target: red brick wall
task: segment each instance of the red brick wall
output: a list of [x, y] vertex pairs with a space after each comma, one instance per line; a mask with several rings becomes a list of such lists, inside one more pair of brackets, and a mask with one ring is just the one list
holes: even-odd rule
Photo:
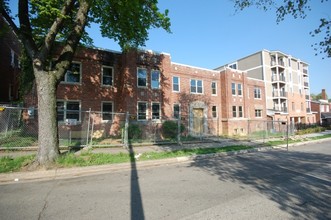
[[[18, 62], [21, 50], [21, 46], [19, 42], [17, 37], [9, 27], [2, 17], [0, 15], [0, 28], [2, 32], [0, 39], [0, 58], [1, 56], [0, 63], [0, 103], [6, 103], [19, 100], [19, 75], [20, 71]], [[12, 64], [12, 51], [15, 58], [14, 66]]]

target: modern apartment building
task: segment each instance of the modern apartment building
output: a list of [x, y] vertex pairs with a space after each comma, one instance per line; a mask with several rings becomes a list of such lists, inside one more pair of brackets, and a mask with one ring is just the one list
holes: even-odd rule
[[[267, 116], [274, 120], [284, 120], [296, 123], [316, 123], [315, 115], [311, 111], [308, 63], [280, 51], [273, 51], [263, 50], [244, 57], [224, 66], [248, 72], [247, 73], [248, 77], [264, 81], [266, 93], [265, 100], [267, 111]], [[215, 69], [217, 70], [222, 67]]]

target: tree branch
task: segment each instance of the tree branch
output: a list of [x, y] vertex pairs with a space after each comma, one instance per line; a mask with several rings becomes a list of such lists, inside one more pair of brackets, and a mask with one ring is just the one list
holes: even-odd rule
[[19, 30], [15, 23], [14, 23], [12, 19], [5, 9], [4, 8], [3, 6], [0, 6], [0, 13], [9, 25], [13, 30], [16, 35], [19, 36]]
[[65, 18], [73, 8], [75, 0], [67, 0], [61, 11], [61, 16], [57, 17], [55, 21], [53, 23], [48, 33], [45, 37], [44, 43], [42, 48], [41, 49], [39, 56], [42, 62], [46, 59], [48, 54], [52, 47], [54, 43], [56, 36], [62, 27], [64, 22]]
[[[68, 69], [74, 56], [74, 54], [76, 50], [82, 35], [84, 33], [84, 29], [87, 23], [88, 19], [88, 13], [91, 6], [90, 0], [84, 0], [80, 1], [79, 9], [77, 12], [75, 20], [75, 25], [72, 31], [69, 35], [60, 55], [55, 68], [59, 71], [57, 71], [57, 77], [56, 75], [57, 80], [60, 80], [63, 74], [65, 69]], [[63, 69], [63, 72], [58, 70]]]
[[18, 12], [20, 25], [20, 30], [19, 35], [18, 35], [27, 51], [28, 55], [33, 59], [35, 56], [38, 50], [34, 40], [33, 39], [32, 34], [32, 30], [29, 18], [28, 0], [19, 0], [19, 8]]

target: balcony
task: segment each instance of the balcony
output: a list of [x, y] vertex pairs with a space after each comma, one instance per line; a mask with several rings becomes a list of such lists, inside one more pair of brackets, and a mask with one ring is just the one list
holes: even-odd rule
[[282, 74], [277, 76], [276, 74], [273, 74], [271, 80], [273, 82], [284, 82], [285, 84], [286, 81], [285, 76]]
[[287, 98], [287, 92], [285, 91], [273, 91], [272, 94], [274, 98], [279, 98], [277, 97], [283, 98]]
[[307, 69], [303, 69], [303, 75], [305, 76], [306, 75], [307, 77], [308, 73], [308, 70]]
[[277, 63], [276, 60], [271, 60], [271, 66], [278, 66], [276, 65], [284, 67], [285, 65], [283, 60], [280, 59], [279, 58]]
[[307, 87], [309, 87], [309, 83], [308, 82], [304, 82], [304, 86]]
[[287, 113], [288, 111], [287, 107], [282, 107], [278, 108], [274, 108], [273, 110], [277, 112], [280, 112]]

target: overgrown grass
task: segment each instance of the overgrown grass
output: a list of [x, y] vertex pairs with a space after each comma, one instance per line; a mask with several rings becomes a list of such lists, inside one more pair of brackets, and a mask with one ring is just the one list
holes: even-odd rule
[[27, 156], [22, 156], [13, 158], [13, 157], [8, 156], [0, 157], [0, 173], [11, 172], [17, 171], [21, 169], [24, 166], [30, 163], [34, 160], [35, 156], [36, 155], [29, 155]]
[[[84, 166], [97, 165], [108, 164], [130, 162], [128, 161], [134, 160], [129, 153], [108, 154], [106, 153], [95, 153], [88, 151], [78, 155], [71, 153], [67, 154], [60, 157], [57, 161], [57, 165], [64, 167]], [[147, 152], [140, 155], [139, 160], [151, 160], [171, 158], [176, 157], [197, 155], [206, 154], [218, 153], [223, 152], [235, 151], [253, 148], [249, 146], [240, 145], [235, 146], [230, 146], [218, 148], [208, 148], [186, 149], [173, 151], [163, 152]]]
[[5, 137], [0, 139], [0, 146], [3, 147], [9, 148], [14, 147], [26, 147], [30, 146], [37, 145], [37, 137], [28, 136], [24, 137], [16, 135], [11, 136]]

